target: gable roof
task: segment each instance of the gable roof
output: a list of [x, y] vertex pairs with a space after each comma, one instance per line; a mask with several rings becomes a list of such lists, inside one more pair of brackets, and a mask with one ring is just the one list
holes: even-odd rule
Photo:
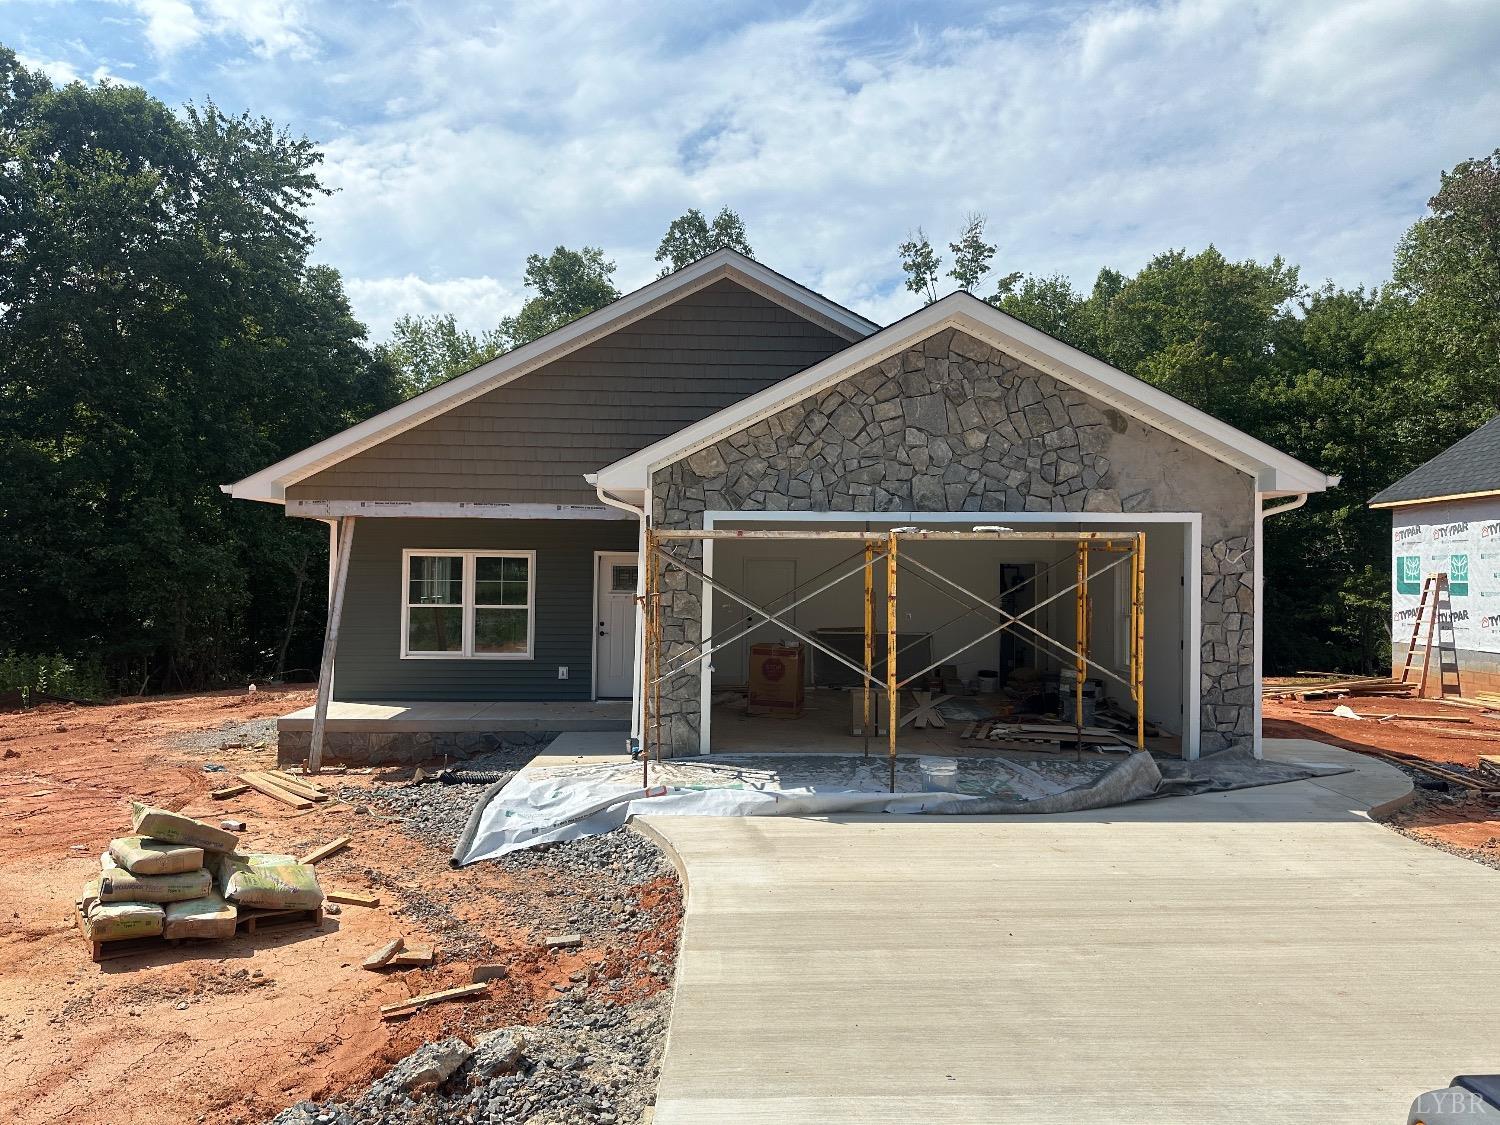
[[960, 290], [948, 295], [804, 371], [606, 467], [594, 476], [593, 483], [612, 492], [644, 491], [655, 468], [688, 455], [879, 362], [948, 327], [958, 329], [1107, 404], [1183, 441], [1254, 477], [1258, 492], [1273, 495], [1292, 495], [1322, 491], [1337, 484], [1338, 480], [1118, 369], [1031, 326]]
[[1406, 504], [1483, 496], [1500, 495], [1500, 414], [1380, 492], [1368, 502], [1371, 508], [1397, 507]]
[[533, 371], [725, 278], [800, 314], [846, 340], [856, 341], [877, 330], [879, 326], [734, 250], [722, 249], [624, 296], [609, 305], [492, 360], [221, 489], [236, 498], [285, 503], [287, 487]]

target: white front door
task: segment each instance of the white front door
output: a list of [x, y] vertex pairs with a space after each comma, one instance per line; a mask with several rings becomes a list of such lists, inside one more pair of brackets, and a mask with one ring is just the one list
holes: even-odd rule
[[595, 695], [599, 698], [629, 698], [632, 694], [635, 642], [635, 604], [639, 558], [633, 553], [597, 554], [595, 625]]

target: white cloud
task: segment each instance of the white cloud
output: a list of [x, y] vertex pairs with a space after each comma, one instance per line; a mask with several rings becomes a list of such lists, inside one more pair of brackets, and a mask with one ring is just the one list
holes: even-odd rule
[[563, 243], [600, 245], [621, 263], [617, 282], [627, 290], [655, 276], [651, 252], [669, 220], [690, 206], [737, 208], [763, 261], [878, 319], [893, 319], [917, 302], [901, 288], [895, 245], [919, 223], [944, 244], [967, 210], [988, 213], [1000, 271], [1064, 272], [1086, 287], [1104, 264], [1132, 271], [1161, 249], [1215, 243], [1232, 257], [1286, 255], [1311, 280], [1376, 283], [1387, 275], [1393, 244], [1436, 186], [1439, 170], [1493, 148], [1500, 103], [1500, 19], [1492, 0], [1328, 0], [1313, 7], [1274, 0], [1150, 0], [897, 8], [867, 0], [813, 1], [803, 11], [668, 0], [650, 7], [586, 0], [521, 0], [502, 9], [474, 0], [428, 5], [302, 4], [289, 0], [131, 0], [145, 13], [153, 45], [220, 36], [244, 49], [199, 76], [222, 104], [268, 113], [324, 142], [326, 181], [341, 190], [315, 208], [322, 255], [345, 273], [358, 313], [382, 334], [395, 314], [450, 308], [471, 327], [485, 327], [517, 300], [525, 254]]
[[77, 65], [62, 59], [40, 59], [18, 52], [17, 57], [20, 63], [29, 69], [43, 71], [56, 85], [65, 85], [76, 80], [96, 84], [106, 80], [117, 85], [137, 85], [139, 84], [113, 73], [108, 64], [102, 63], [97, 64], [85, 74]]
[[301, 0], [201, 0], [196, 4], [191, 0], [127, 0], [144, 22], [144, 35], [155, 57], [169, 59], [209, 36], [238, 39], [248, 45], [255, 55], [268, 59], [283, 54], [295, 59], [307, 58], [312, 48], [305, 29], [306, 14]]
[[401, 315], [453, 314], [461, 324], [473, 330], [493, 328], [503, 316], [515, 311], [521, 303], [521, 297], [492, 277], [465, 277], [434, 281], [409, 274], [398, 277], [347, 278], [345, 287], [350, 299], [370, 328], [372, 342], [388, 338], [390, 325]]
[[154, 54], [160, 57], [169, 57], [198, 41], [205, 32], [205, 27], [189, 0], [130, 0], [132, 6], [145, 22], [144, 34]]

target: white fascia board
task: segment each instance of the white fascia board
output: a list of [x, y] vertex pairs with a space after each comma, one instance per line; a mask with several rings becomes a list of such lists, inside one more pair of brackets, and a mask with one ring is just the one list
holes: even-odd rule
[[231, 497], [283, 504], [287, 487], [419, 424], [493, 390], [722, 279], [732, 280], [854, 342], [876, 332], [879, 326], [735, 251], [723, 248], [553, 332], [490, 361], [230, 485], [220, 486]]
[[599, 471], [597, 482], [612, 491], [644, 488], [652, 471], [732, 434], [950, 327], [960, 330], [1254, 477], [1259, 491], [1320, 492], [1337, 481], [1229, 425], [962, 292], [949, 295], [818, 364]]

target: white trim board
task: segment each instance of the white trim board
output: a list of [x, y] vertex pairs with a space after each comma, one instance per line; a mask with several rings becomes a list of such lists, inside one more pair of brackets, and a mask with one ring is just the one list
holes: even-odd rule
[[596, 484], [614, 493], [646, 489], [655, 469], [678, 460], [739, 431], [892, 356], [945, 329], [955, 328], [1045, 373], [1252, 476], [1260, 493], [1293, 494], [1321, 491], [1338, 483], [1338, 477], [1331, 477], [1209, 415], [965, 293], [953, 293], [815, 365], [598, 471]]
[[568, 520], [624, 520], [634, 518], [623, 511], [599, 505], [524, 503], [490, 503], [375, 500], [323, 501], [293, 500], [286, 502], [286, 515], [319, 518], [345, 516], [415, 518], [551, 519]]
[[867, 337], [879, 326], [739, 253], [724, 248], [559, 329], [496, 358], [232, 484], [220, 486], [222, 491], [236, 498], [284, 504], [287, 487], [537, 369], [720, 280], [732, 280], [852, 341]]
[[[1202, 657], [1201, 582], [1202, 517], [1200, 513], [909, 512], [810, 512], [717, 511], [704, 512], [704, 531], [732, 523], [799, 524], [814, 523], [857, 523], [1001, 525], [1054, 523], [1114, 525], [1149, 524], [1176, 524], [1184, 527], [1182, 560], [1184, 625], [1182, 670], [1183, 729], [1181, 739], [1183, 758], [1190, 760], [1199, 758], [1201, 738], [1201, 661]], [[699, 753], [711, 753], [712, 660], [701, 661], [699, 673]], [[713, 598], [706, 593], [700, 599], [703, 636], [713, 636]], [[713, 575], [714, 540], [704, 540], [702, 564], [706, 573]], [[635, 698], [632, 705], [638, 709], [641, 701]]]

